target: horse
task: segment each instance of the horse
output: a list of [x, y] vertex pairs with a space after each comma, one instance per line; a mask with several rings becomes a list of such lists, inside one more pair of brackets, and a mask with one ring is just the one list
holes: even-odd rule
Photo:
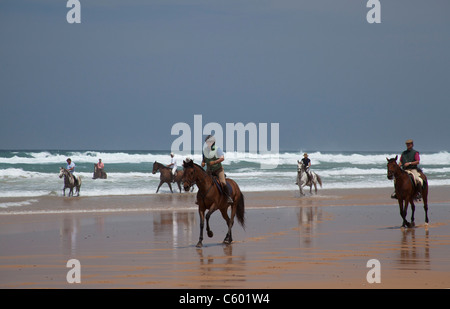
[[[214, 211], [219, 210], [227, 224], [228, 231], [223, 242], [225, 244], [231, 244], [233, 240], [232, 237], [232, 227], [236, 216], [241, 226], [245, 229], [245, 213], [244, 196], [236, 182], [228, 178], [226, 180], [231, 187], [230, 194], [233, 200], [231, 207], [231, 219], [228, 215], [228, 209], [230, 206], [227, 202], [227, 197], [219, 190], [220, 182], [216, 184], [212, 176], [207, 173], [202, 167], [190, 160], [187, 162], [183, 160], [184, 175], [183, 186], [187, 192], [192, 184], [196, 184], [198, 188], [197, 198], [198, 210], [200, 218], [200, 233], [199, 240], [196, 247], [202, 247], [204, 222], [206, 218], [206, 228], [208, 237], [213, 237], [213, 233], [210, 228], [209, 223], [210, 216]], [[208, 212], [204, 215], [207, 208]]]
[[303, 192], [302, 188], [305, 186], [309, 186], [310, 188], [310, 192], [312, 195], [312, 187], [314, 184], [315, 190], [316, 195], [317, 193], [317, 184], [318, 182], [322, 188], [322, 181], [320, 176], [315, 173], [316, 172], [310, 171], [309, 173], [311, 177], [309, 180], [307, 175], [305, 166], [299, 161], [297, 161], [298, 165], [297, 183], [299, 187], [300, 195], [302, 196], [306, 195]]
[[[415, 185], [413, 179], [411, 179], [410, 174], [402, 169], [397, 163], [398, 155], [394, 158], [386, 158], [388, 162], [387, 165], [387, 178], [390, 180], [394, 179], [394, 184], [396, 196], [399, 206], [401, 216], [403, 220], [402, 227], [413, 227], [415, 224], [414, 220], [415, 206], [414, 201], [417, 197], [419, 193], [421, 193], [424, 205], [425, 217], [425, 222], [427, 226], [429, 221], [428, 214], [428, 185], [427, 178], [422, 171], [418, 171], [425, 185], [421, 188]], [[411, 223], [406, 220], [408, 206], [409, 202], [411, 205], [412, 212], [411, 219]]]
[[70, 171], [62, 167], [60, 167], [60, 171], [59, 178], [60, 178], [64, 177], [64, 181], [63, 196], [65, 196], [65, 189], [68, 188], [70, 189], [68, 196], [73, 196], [73, 188], [76, 187], [76, 190], [77, 196], [81, 195], [80, 194], [81, 181], [81, 177], [79, 176], [76, 177], [77, 183], [75, 187], [74, 179], [75, 181], [73, 174], [69, 172]]
[[102, 170], [101, 171], [98, 167], [98, 164], [94, 164], [94, 168], [93, 179], [99, 179], [97, 178], [103, 179], [107, 179], [107, 173]]
[[[160, 171], [160, 182], [157, 189], [156, 193], [158, 193], [159, 189], [163, 183], [167, 183], [169, 187], [171, 192], [173, 193], [172, 186], [171, 187], [172, 179], [172, 169], [156, 161], [155, 161], [153, 165], [153, 167], [152, 174], [156, 174], [156, 172]], [[180, 193], [182, 192], [180, 183], [181, 184], [183, 177], [183, 170], [178, 170], [175, 176], [175, 182], [177, 183]]]

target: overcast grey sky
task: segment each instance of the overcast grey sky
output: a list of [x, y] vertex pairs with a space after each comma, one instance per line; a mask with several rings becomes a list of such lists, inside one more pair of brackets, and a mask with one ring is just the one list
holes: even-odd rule
[[280, 123], [280, 149], [299, 150], [402, 150], [406, 138], [414, 138], [417, 149], [423, 151], [450, 150], [450, 17], [450, 0], [411, 0], [381, 1], [381, 24], [368, 24], [366, 0], [127, 0], [81, 0], [81, 24], [68, 24], [66, 0], [0, 0], [0, 149], [59, 149], [138, 150], [169, 149], [177, 136], [171, 136], [171, 128], [177, 121], [193, 125], [194, 114], [202, 114], [203, 122], [234, 123]]

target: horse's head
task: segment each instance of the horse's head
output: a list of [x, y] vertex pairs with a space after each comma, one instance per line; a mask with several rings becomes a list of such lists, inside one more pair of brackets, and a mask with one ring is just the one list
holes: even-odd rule
[[60, 171], [59, 178], [62, 178], [63, 177], [65, 173], [65, 169], [62, 167], [60, 167]]
[[305, 171], [305, 167], [303, 163], [301, 161], [297, 160], [298, 170], [299, 171]]
[[158, 170], [159, 169], [159, 165], [157, 161], [155, 161], [153, 165], [153, 167], [152, 174], [156, 174], [156, 173]]
[[190, 187], [192, 187], [194, 185], [195, 181], [195, 175], [194, 164], [193, 160], [185, 160], [187, 161], [183, 161], [183, 169], [184, 173], [183, 178], [183, 186], [185, 190], [185, 191], [189, 191]]
[[388, 163], [387, 164], [387, 177], [390, 181], [391, 180], [394, 178], [394, 174], [397, 168], [398, 169], [399, 167], [397, 163], [397, 160], [398, 156], [394, 157], [396, 158], [390, 158], [392, 159], [386, 158]]

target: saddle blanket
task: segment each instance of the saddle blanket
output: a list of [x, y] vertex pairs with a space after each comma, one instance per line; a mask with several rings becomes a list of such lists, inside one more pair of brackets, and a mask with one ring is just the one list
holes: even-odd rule
[[407, 173], [412, 177], [414, 184], [418, 187], [423, 187], [423, 180], [420, 176], [419, 172], [417, 170], [413, 169], [411, 170], [406, 170]]

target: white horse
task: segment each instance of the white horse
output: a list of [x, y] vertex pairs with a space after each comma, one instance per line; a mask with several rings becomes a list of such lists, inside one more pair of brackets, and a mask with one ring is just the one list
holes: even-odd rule
[[76, 187], [76, 191], [78, 197], [80, 193], [81, 181], [81, 177], [76, 175], [77, 183], [75, 186], [75, 180], [73, 174], [71, 173], [66, 169], [62, 167], [60, 169], [59, 179], [60, 178], [64, 177], [64, 181], [63, 196], [65, 196], [65, 189], [68, 188], [70, 189], [68, 196], [73, 196], [73, 188]]
[[309, 186], [310, 188], [310, 192], [312, 195], [312, 187], [314, 184], [315, 190], [316, 195], [317, 193], [317, 184], [318, 182], [322, 188], [322, 181], [319, 175], [312, 171], [309, 171], [310, 177], [308, 177], [305, 167], [300, 161], [297, 161], [298, 166], [297, 183], [299, 187], [300, 195], [302, 196], [306, 195], [303, 192], [302, 188], [305, 186]]

